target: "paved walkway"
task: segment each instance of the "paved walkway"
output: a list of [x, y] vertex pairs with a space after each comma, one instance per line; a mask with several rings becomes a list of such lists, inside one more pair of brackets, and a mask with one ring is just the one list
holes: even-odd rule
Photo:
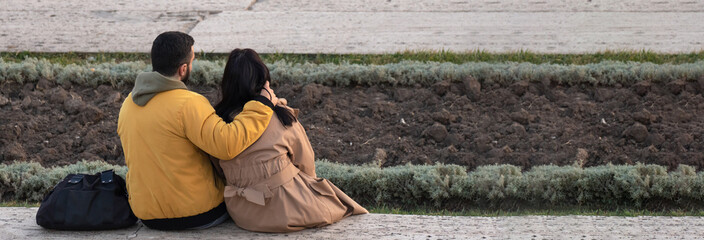
[[205, 0], [201, 1], [189, 0], [96, 0], [92, 1], [76, 0], [3, 0], [0, 4], [0, 51], [35, 51], [58, 52], [74, 51], [95, 52], [103, 51], [148, 52], [152, 41], [158, 33], [169, 30], [185, 31], [196, 37], [196, 50], [208, 52], [227, 52], [236, 47], [248, 47], [263, 52], [312, 53], [382, 53], [409, 50], [440, 50], [465, 51], [478, 49], [497, 52], [513, 51], [522, 49], [540, 52], [565, 53], [593, 52], [600, 50], [636, 50], [647, 49], [659, 52], [686, 52], [704, 50], [704, 1], [682, 0], [542, 0], [538, 1], [514, 0], [443, 1], [429, 0], [368, 0], [346, 1], [314, 0]]
[[196, 231], [166, 232], [137, 227], [121, 230], [90, 232], [76, 232], [45, 230], [34, 223], [37, 208], [0, 208], [0, 239], [151, 239], [155, 238], [164, 239], [322, 239], [700, 239], [704, 238], [704, 218], [698, 217], [614, 217], [568, 216], [563, 217], [547, 216], [497, 217], [462, 217], [374, 214], [355, 216], [345, 219], [338, 223], [326, 227], [285, 234], [272, 234], [248, 232], [237, 227], [230, 221], [211, 229]]

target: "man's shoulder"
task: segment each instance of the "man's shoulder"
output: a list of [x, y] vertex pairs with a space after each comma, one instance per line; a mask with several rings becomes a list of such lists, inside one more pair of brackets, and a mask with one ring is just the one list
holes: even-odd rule
[[178, 104], [181, 111], [190, 112], [199, 112], [204, 110], [208, 112], [212, 110], [212, 106], [209, 100], [204, 96], [196, 92], [182, 89], [172, 90], [173, 91], [177, 91], [172, 93], [174, 98], [179, 98]]
[[175, 89], [165, 92], [159, 94], [165, 94], [165, 97], [172, 98], [178, 98], [184, 100], [184, 102], [200, 101], [204, 100], [207, 101], [207, 99], [202, 95], [196, 92], [184, 89]]
[[196, 92], [186, 89], [175, 89], [164, 92], [165, 93], [167, 93], [181, 95], [193, 97], [199, 96], [202, 97], [202, 95]]

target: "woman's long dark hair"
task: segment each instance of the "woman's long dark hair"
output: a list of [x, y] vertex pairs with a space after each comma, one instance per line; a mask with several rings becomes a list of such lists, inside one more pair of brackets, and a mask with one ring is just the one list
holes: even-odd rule
[[[232, 113], [236, 111], [241, 111], [246, 103], [259, 95], [266, 82], [270, 80], [269, 70], [254, 50], [250, 49], [235, 49], [230, 54], [226, 64], [223, 77], [220, 88], [221, 94], [221, 100], [216, 104], [215, 109], [217, 114], [228, 123], [233, 121]], [[278, 105], [274, 107], [274, 111], [284, 126], [291, 126], [296, 119], [289, 109]]]

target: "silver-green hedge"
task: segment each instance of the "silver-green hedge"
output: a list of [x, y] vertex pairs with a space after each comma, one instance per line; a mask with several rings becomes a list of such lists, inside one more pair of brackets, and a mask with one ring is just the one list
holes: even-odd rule
[[[655, 64], [651, 63], [606, 61], [599, 63], [580, 65], [574, 65], [518, 63], [513, 62], [501, 63], [470, 62], [462, 64], [430, 62], [406, 61], [382, 65], [336, 64], [290, 63], [283, 61], [278, 61], [268, 65], [271, 71], [272, 79], [277, 82], [292, 83], [317, 83], [334, 86], [365, 86], [383, 84], [396, 86], [431, 85], [437, 82], [446, 80], [458, 82], [470, 75], [483, 83], [496, 83], [505, 85], [520, 81], [540, 82], [545, 81], [566, 85], [587, 84], [613, 85], [618, 83], [627, 85], [641, 81], [668, 82], [674, 80], [694, 81], [704, 77], [704, 61], [681, 64]], [[100, 85], [127, 86], [132, 85], [137, 74], [146, 71], [151, 71], [150, 65], [144, 62], [99, 63], [95, 64], [89, 63], [62, 65], [43, 59], [29, 58], [21, 62], [5, 62], [0, 57], [0, 83], [14, 82], [18, 83], [35, 82], [41, 79], [45, 79], [59, 83], [71, 83], [92, 86]], [[192, 82], [199, 85], [217, 85], [221, 79], [224, 67], [224, 61], [202, 61], [196, 60], [193, 67]]]
[[531, 206], [576, 205], [600, 207], [626, 206], [641, 207], [663, 204], [670, 206], [695, 207], [704, 201], [704, 172], [697, 173], [693, 167], [682, 165], [675, 171], [668, 172], [666, 167], [655, 165], [607, 165], [585, 168], [570, 166], [537, 166], [523, 173], [519, 167], [510, 165], [499, 165], [481, 166], [471, 172], [467, 172], [465, 167], [441, 164], [420, 166], [411, 165], [382, 168], [371, 166], [353, 166], [320, 161], [316, 164], [319, 176], [329, 179], [352, 196], [360, 197], [364, 200], [371, 200], [376, 204], [396, 204], [405, 206], [432, 205], [439, 207], [448, 203], [462, 203], [465, 207], [480, 206], [500, 206], [505, 202], [519, 202]]
[[93, 174], [110, 169], [114, 169], [118, 175], [125, 176], [127, 168], [123, 166], [117, 166], [108, 164], [102, 161], [82, 161], [75, 164], [60, 167], [46, 168], [35, 162], [18, 162], [11, 164], [0, 164], [0, 196], [2, 200], [38, 201], [42, 200], [43, 196], [67, 175], [73, 173], [82, 173]]
[[[523, 171], [518, 167], [510, 165], [500, 165], [482, 166], [471, 172], [467, 172], [465, 167], [454, 165], [410, 165], [381, 168], [373, 165], [355, 166], [320, 160], [316, 162], [318, 177], [327, 178], [356, 200], [365, 204], [444, 207], [448, 204], [462, 205], [468, 208], [480, 206], [500, 206], [505, 202], [520, 202], [529, 206], [574, 206], [611, 207], [615, 206], [646, 207], [665, 203], [672, 207], [701, 207], [704, 196], [704, 172], [697, 173], [693, 167], [682, 165], [674, 171], [668, 172], [665, 167], [656, 165], [607, 165], [585, 168], [570, 166], [537, 166], [528, 171]], [[69, 173], [94, 173], [113, 168], [123, 177], [127, 171], [126, 167], [113, 165], [100, 161], [82, 162], [63, 167], [45, 168], [36, 163], [26, 163], [0, 164], [0, 192], [3, 200], [41, 201], [43, 195]]]

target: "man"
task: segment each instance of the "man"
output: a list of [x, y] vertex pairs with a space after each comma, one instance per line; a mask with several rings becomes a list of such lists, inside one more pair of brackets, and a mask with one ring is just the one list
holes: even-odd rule
[[188, 80], [194, 57], [192, 36], [179, 32], [164, 32], [154, 40], [151, 51], [153, 71], [139, 74], [132, 91], [123, 103], [119, 115], [117, 131], [121, 140], [128, 172], [126, 178], [130, 204], [134, 213], [147, 227], [165, 230], [188, 229], [201, 229], [214, 226], [229, 218], [223, 199], [224, 184], [216, 178], [208, 158], [208, 154], [220, 159], [232, 159], [257, 140], [266, 129], [271, 118], [277, 99], [272, 90], [265, 86], [271, 95], [264, 90], [261, 96], [245, 105], [242, 112], [228, 125], [218, 115], [205, 97], [188, 90], [185, 84]]

